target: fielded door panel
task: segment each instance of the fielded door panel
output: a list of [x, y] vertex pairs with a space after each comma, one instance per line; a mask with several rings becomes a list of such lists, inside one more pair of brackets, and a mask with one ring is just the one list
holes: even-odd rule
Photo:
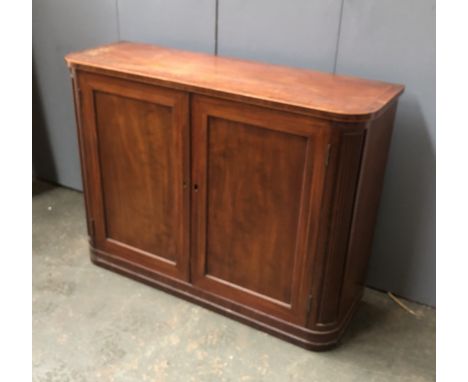
[[203, 289], [296, 323], [304, 323], [308, 304], [311, 269], [304, 269], [316, 240], [328, 131], [326, 123], [299, 115], [202, 96], [193, 96], [192, 101], [192, 260], [192, 282]]
[[78, 83], [81, 95], [82, 129], [80, 136], [85, 153], [81, 156], [86, 160], [84, 177], [87, 184], [87, 201], [94, 232], [92, 245], [97, 249], [107, 252], [122, 259], [185, 281], [189, 279], [189, 126], [188, 95], [183, 92], [82, 72], [78, 72]]

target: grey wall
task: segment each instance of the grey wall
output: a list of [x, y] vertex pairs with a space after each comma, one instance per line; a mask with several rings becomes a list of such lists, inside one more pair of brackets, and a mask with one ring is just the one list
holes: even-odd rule
[[81, 189], [81, 182], [71, 87], [68, 71], [63, 58], [66, 53], [99, 44], [107, 43], [117, 40], [117, 27], [115, 0], [81, 0], [77, 1], [51, 0], [34, 0], [33, 5], [33, 20], [32, 25], [33, 39], [33, 71], [36, 88], [33, 98], [34, 115], [40, 115], [42, 119], [33, 121], [33, 167], [35, 175], [74, 188]]
[[210, 53], [214, 53], [215, 45], [215, 0], [118, 0], [120, 35], [120, 39], [125, 40], [165, 45], [181, 49], [187, 49]]
[[396, 293], [414, 300], [435, 306], [435, 0], [248, 0], [33, 0], [33, 170], [35, 175], [74, 188], [81, 189], [79, 165], [70, 83], [63, 56], [68, 52], [118, 40], [140, 41], [205, 52], [352, 75], [401, 83], [408, 87], [400, 103], [385, 181], [368, 281], [369, 285]]
[[234, 56], [247, 59], [260, 60], [278, 64], [290, 65], [299, 67], [312, 68], [322, 71], [333, 71], [339, 27], [341, 0], [304, 0], [298, 1], [266, 0], [236, 1], [220, 0], [219, 5], [218, 30], [218, 51], [220, 55]]
[[385, 180], [372, 257], [369, 268], [368, 281], [371, 285], [391, 290], [414, 299], [435, 305], [435, 155], [436, 128], [435, 123], [435, 77], [435, 1], [421, 0], [398, 1], [392, 0], [347, 0], [344, 4], [336, 72], [402, 83], [406, 85], [406, 90], [400, 101]]

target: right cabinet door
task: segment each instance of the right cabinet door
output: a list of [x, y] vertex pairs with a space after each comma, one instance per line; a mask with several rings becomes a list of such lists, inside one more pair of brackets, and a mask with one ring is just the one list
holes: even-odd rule
[[207, 291], [227, 298], [245, 306], [303, 325], [311, 302], [308, 293], [311, 280], [310, 258], [315, 248], [327, 152], [328, 126], [326, 122], [300, 115], [236, 102], [221, 100], [203, 96], [192, 96], [192, 252], [191, 275], [193, 284]]

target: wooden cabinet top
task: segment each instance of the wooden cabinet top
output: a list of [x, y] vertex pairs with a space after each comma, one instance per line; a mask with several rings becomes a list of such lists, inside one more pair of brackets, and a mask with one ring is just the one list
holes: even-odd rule
[[374, 118], [393, 100], [403, 92], [404, 86], [400, 85], [314, 71], [267, 64], [166, 48], [138, 43], [120, 42], [76, 53], [69, 54], [65, 58], [69, 66], [78, 67], [85, 67], [89, 70], [106, 73], [111, 73], [130, 78], [143, 78], [147, 81], [209, 95], [226, 96], [230, 98], [245, 99], [261, 104], [276, 106], [309, 113], [314, 115], [337, 120], [363, 121]]

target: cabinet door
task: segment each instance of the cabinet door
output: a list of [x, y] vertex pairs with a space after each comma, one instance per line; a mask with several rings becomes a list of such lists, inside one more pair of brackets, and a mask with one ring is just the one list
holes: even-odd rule
[[78, 72], [78, 85], [81, 93], [82, 123], [81, 134], [87, 191], [88, 214], [94, 231], [92, 246], [124, 260], [181, 279], [188, 280], [189, 200], [188, 184], [189, 174], [189, 124], [188, 97], [186, 93], [90, 73]]
[[196, 286], [240, 303], [290, 321], [304, 324], [309, 302], [308, 290], [312, 271], [309, 266], [316, 239], [327, 142], [328, 126], [323, 122], [300, 115], [201, 96], [194, 96], [192, 100], [192, 196], [193, 255], [192, 264], [192, 281]]

